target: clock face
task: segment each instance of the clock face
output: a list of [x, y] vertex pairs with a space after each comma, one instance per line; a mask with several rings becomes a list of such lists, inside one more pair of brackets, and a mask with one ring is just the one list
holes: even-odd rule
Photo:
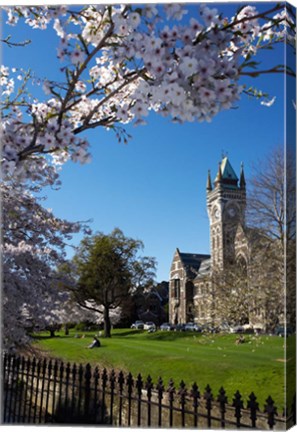
[[236, 212], [237, 213], [235, 208], [233, 207], [229, 207], [227, 211], [229, 216], [233, 218], [234, 217], [236, 216]]
[[215, 219], [219, 219], [220, 215], [220, 213], [219, 209], [216, 209], [214, 213]]

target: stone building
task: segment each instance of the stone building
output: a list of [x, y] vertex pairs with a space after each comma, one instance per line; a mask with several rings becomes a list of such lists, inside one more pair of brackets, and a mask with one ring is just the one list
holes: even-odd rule
[[135, 318], [146, 322], [150, 321], [159, 326], [164, 322], [168, 322], [168, 314], [167, 310], [168, 300], [168, 282], [163, 281], [150, 289], [144, 293], [140, 293], [135, 296], [133, 300], [135, 304], [136, 311], [137, 317]]
[[[214, 275], [223, 275], [227, 268], [231, 266], [239, 267], [246, 272], [250, 262], [251, 246], [249, 231], [245, 223], [246, 197], [246, 184], [242, 165], [239, 178], [233, 169], [228, 158], [224, 157], [219, 165], [217, 175], [212, 183], [209, 171], [207, 179], [207, 207], [210, 229], [210, 255], [195, 253], [184, 253], [177, 248], [174, 255], [170, 271], [169, 296], [169, 321], [175, 324], [193, 321], [202, 324], [216, 321], [214, 314], [216, 297], [214, 293]], [[248, 317], [248, 321], [252, 321], [252, 317]]]

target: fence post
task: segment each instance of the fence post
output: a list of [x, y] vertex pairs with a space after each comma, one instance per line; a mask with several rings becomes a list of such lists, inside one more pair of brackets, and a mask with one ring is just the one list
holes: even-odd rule
[[66, 371], [65, 380], [65, 404], [64, 402], [65, 409], [64, 407], [66, 414], [68, 411], [68, 401], [69, 397], [68, 396], [68, 392], [70, 381], [70, 375], [71, 367], [69, 361], [66, 366], [65, 373]]
[[97, 416], [97, 409], [98, 391], [99, 373], [98, 367], [96, 366], [93, 373], [94, 387], [94, 398], [93, 409], [95, 422], [96, 422]]
[[55, 412], [56, 394], [56, 388], [58, 372], [58, 363], [56, 359], [53, 368], [53, 388], [52, 405], [52, 410], [53, 416]]
[[233, 402], [232, 405], [235, 409], [234, 417], [236, 418], [236, 424], [237, 428], [240, 428], [241, 424], [241, 417], [242, 417], [241, 413], [241, 409], [243, 409], [243, 404], [242, 397], [239, 391], [237, 390], [234, 396]]
[[80, 417], [81, 415], [81, 411], [82, 397], [83, 385], [82, 387], [83, 377], [83, 369], [82, 364], [80, 364], [78, 370], [78, 395], [77, 412]]
[[28, 421], [30, 424], [31, 420], [32, 402], [33, 397], [34, 381], [35, 372], [36, 364], [36, 358], [34, 357], [32, 361], [31, 368], [31, 381], [29, 401], [29, 408]]
[[28, 382], [29, 379], [30, 369], [31, 364], [30, 359], [27, 359], [26, 364], [25, 377], [24, 390], [24, 394], [23, 413], [23, 423], [26, 423], [27, 421], [26, 415], [27, 401]]
[[174, 383], [172, 379], [170, 379], [169, 383], [169, 387], [167, 391], [169, 395], [169, 427], [172, 427], [173, 425], [173, 406], [175, 390]]
[[148, 410], [147, 426], [151, 427], [151, 399], [153, 386], [152, 379], [150, 375], [148, 375], [145, 387], [147, 391]]
[[75, 363], [74, 363], [72, 367], [71, 374], [72, 374], [72, 378], [71, 395], [71, 417], [73, 417], [74, 416], [76, 401], [75, 391], [76, 385], [77, 367]]
[[43, 422], [42, 421], [42, 419], [43, 403], [44, 395], [45, 379], [47, 363], [45, 358], [42, 363], [42, 377], [41, 394], [40, 404], [39, 413], [39, 423]]
[[[62, 404], [62, 396], [63, 392], [62, 389], [63, 385], [64, 369], [64, 363], [62, 362], [60, 363], [59, 372], [59, 396], [57, 408], [57, 413], [60, 417], [61, 408]], [[54, 412], [53, 410], [53, 414], [54, 416]]]
[[110, 376], [109, 380], [110, 382], [110, 422], [109, 422], [111, 426], [113, 423], [113, 412], [114, 398], [114, 394], [116, 378], [114, 370], [112, 370]]
[[5, 385], [5, 390], [4, 411], [4, 422], [8, 423], [10, 419], [9, 406], [8, 408], [9, 400], [9, 395], [11, 398], [10, 386], [9, 386], [11, 379], [11, 365], [13, 356], [11, 354], [7, 354], [4, 359], [5, 377], [6, 377], [5, 381], [6, 387]]
[[9, 389], [8, 391], [10, 395], [9, 401], [8, 416], [8, 422], [14, 421], [12, 419], [12, 406], [13, 400], [16, 400], [17, 383], [17, 379], [15, 377], [16, 374], [15, 373], [17, 365], [16, 358], [14, 355], [12, 358], [11, 382], [11, 384]]
[[181, 427], [185, 427], [185, 401], [187, 393], [186, 387], [184, 381], [182, 380], [180, 384], [180, 389], [179, 387], [178, 395], [180, 396], [181, 414]]
[[161, 377], [159, 377], [158, 382], [156, 388], [158, 392], [158, 426], [161, 427], [162, 425], [162, 403], [164, 388], [163, 382]]
[[108, 376], [106, 368], [104, 368], [102, 374], [101, 378], [102, 382], [102, 391], [101, 410], [101, 421], [103, 425], [105, 422], [105, 401], [106, 387], [108, 379]]
[[[45, 417], [45, 422], [48, 422], [49, 418], [48, 408], [49, 404], [50, 386], [51, 377], [52, 367], [52, 361], [50, 360], [48, 364], [48, 378], [46, 394], [46, 398]], [[62, 381], [62, 377], [60, 377], [60, 384]], [[63, 368], [63, 363], [61, 363], [61, 367]], [[53, 420], [53, 412], [52, 414], [52, 422]]]
[[270, 395], [266, 400], [266, 404], [264, 407], [264, 413], [268, 413], [268, 417], [267, 422], [271, 430], [272, 429], [275, 424], [275, 417], [277, 414], [277, 410], [275, 406], [274, 407], [274, 402]]
[[127, 377], [127, 379], [126, 384], [128, 388], [127, 387], [128, 395], [128, 427], [132, 426], [131, 425], [131, 403], [132, 397], [133, 385], [134, 383], [133, 378], [131, 373], [129, 373]]
[[198, 410], [200, 394], [200, 393], [197, 385], [195, 381], [194, 384], [192, 386], [191, 392], [190, 394], [193, 399], [194, 417], [194, 427], [197, 427], [198, 425]]
[[142, 397], [141, 399], [142, 393], [143, 383], [141, 374], [138, 374], [136, 385], [137, 391], [137, 426], [141, 426], [141, 407]]
[[257, 398], [253, 392], [252, 392], [249, 397], [247, 408], [250, 409], [250, 417], [252, 425], [252, 428], [256, 428], [257, 412], [259, 409], [259, 405], [257, 401], [256, 400]]
[[221, 387], [219, 391], [219, 394], [217, 400], [218, 401], [220, 405], [221, 421], [221, 427], [224, 428], [225, 428], [225, 417], [226, 407], [225, 407], [228, 402], [227, 400], [226, 393], [223, 387]]
[[123, 396], [123, 390], [124, 380], [124, 376], [122, 371], [121, 370], [118, 377], [119, 391], [119, 426], [123, 425], [122, 424], [122, 414]]
[[[13, 413], [12, 422], [15, 423], [16, 419], [16, 413], [18, 398], [19, 388], [21, 391], [21, 385], [22, 385], [19, 380], [20, 366], [21, 358], [18, 356], [16, 360], [16, 383], [15, 388], [14, 405], [12, 409], [12, 415]], [[21, 397], [20, 399], [19, 397], [19, 405], [20, 403]]]
[[37, 368], [36, 385], [36, 390], [34, 406], [33, 423], [36, 423], [37, 405], [38, 401], [39, 385], [40, 380], [41, 364], [41, 360], [39, 360], [37, 364]]
[[90, 398], [91, 392], [90, 388], [91, 382], [91, 367], [89, 363], [86, 365], [85, 374], [85, 386], [84, 405], [84, 418], [87, 423], [89, 423], [91, 419], [89, 417], [88, 419], [89, 412]]
[[[17, 422], [21, 422], [21, 413], [22, 405], [23, 397], [22, 399], [23, 388], [23, 384], [25, 365], [25, 361], [24, 357], [21, 357], [20, 360], [20, 382], [19, 386], [20, 386], [19, 398], [19, 402], [17, 412], [16, 418], [17, 416]], [[5, 372], [5, 369], [4, 370]]]
[[211, 414], [212, 406], [213, 396], [211, 392], [211, 389], [209, 385], [207, 385], [205, 389], [204, 398], [206, 402], [207, 417], [208, 427], [209, 428], [211, 428]]

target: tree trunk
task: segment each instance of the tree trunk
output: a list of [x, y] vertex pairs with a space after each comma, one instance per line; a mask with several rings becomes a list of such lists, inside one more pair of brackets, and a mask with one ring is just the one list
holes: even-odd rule
[[64, 334], [67, 335], [69, 335], [69, 329], [67, 324], [65, 324], [64, 330]]
[[108, 306], [104, 306], [104, 337], [106, 338], [110, 338], [111, 336], [111, 324], [109, 314], [109, 308]]
[[50, 331], [50, 337], [55, 337], [55, 330], [53, 329], [48, 330]]

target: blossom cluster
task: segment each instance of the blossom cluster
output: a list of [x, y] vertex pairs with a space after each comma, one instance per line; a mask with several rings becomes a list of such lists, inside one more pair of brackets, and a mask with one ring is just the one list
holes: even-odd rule
[[[254, 6], [244, 6], [231, 18], [224, 17], [217, 9], [202, 4], [195, 17], [182, 5], [175, 3], [161, 6], [149, 5], [137, 6], [102, 5], [73, 8], [67, 6], [15, 7], [6, 7], [8, 24], [16, 25], [21, 18], [33, 29], [45, 30], [51, 25], [58, 36], [57, 56], [62, 64], [61, 70], [65, 73], [67, 85], [62, 85], [49, 79], [43, 80], [44, 100], [40, 102], [27, 100], [26, 120], [22, 120], [14, 96], [15, 81], [9, 77], [9, 68], [2, 67], [0, 73], [3, 91], [16, 111], [15, 115], [4, 116], [3, 128], [4, 132], [3, 174], [31, 177], [36, 167], [36, 156], [41, 156], [41, 165], [55, 165], [70, 159], [84, 163], [90, 160], [87, 141], [77, 137], [82, 132], [93, 127], [117, 128], [118, 125], [130, 123], [143, 124], [150, 111], [154, 111], [177, 122], [209, 121], [221, 111], [232, 108], [240, 98], [244, 88], [240, 80], [247, 59], [257, 54], [261, 46], [285, 39], [287, 26], [292, 24], [291, 19], [284, 7], [276, 6], [267, 15], [259, 13]], [[28, 113], [32, 120], [28, 122]]]
[[[42, 185], [56, 183], [58, 176], [57, 167], [70, 159], [76, 162], [86, 163], [91, 159], [88, 149], [89, 145], [87, 141], [75, 135], [73, 129], [73, 124], [65, 118], [58, 119], [61, 104], [56, 99], [52, 98], [45, 102], [40, 103], [35, 100], [27, 104], [28, 108], [25, 114], [22, 109], [22, 103], [16, 103], [11, 107], [8, 99], [5, 103], [10, 109], [9, 113], [2, 118], [2, 171], [7, 180], [13, 177], [21, 181], [30, 180]], [[8, 96], [13, 92], [14, 82], [13, 72], [7, 67], [1, 67], [0, 74], [3, 89], [2, 96]], [[33, 119], [32, 123], [25, 121], [29, 111]], [[27, 154], [32, 154], [32, 158], [26, 158]], [[35, 154], [38, 149], [38, 156]]]
[[[55, 217], [49, 209], [45, 209], [34, 195], [34, 188], [31, 192], [16, 184], [1, 184], [3, 212], [2, 225], [3, 240], [1, 251], [3, 268], [2, 269], [3, 282], [2, 295], [3, 338], [4, 348], [25, 342], [27, 329], [32, 327], [28, 320], [34, 318], [40, 329], [48, 322], [48, 317], [53, 311], [53, 304], [61, 299], [61, 294], [57, 287], [58, 278], [55, 270], [66, 259], [65, 247], [74, 234], [82, 230], [85, 234], [89, 233], [88, 227], [81, 223], [72, 223]], [[44, 313], [47, 304], [47, 314]]]

